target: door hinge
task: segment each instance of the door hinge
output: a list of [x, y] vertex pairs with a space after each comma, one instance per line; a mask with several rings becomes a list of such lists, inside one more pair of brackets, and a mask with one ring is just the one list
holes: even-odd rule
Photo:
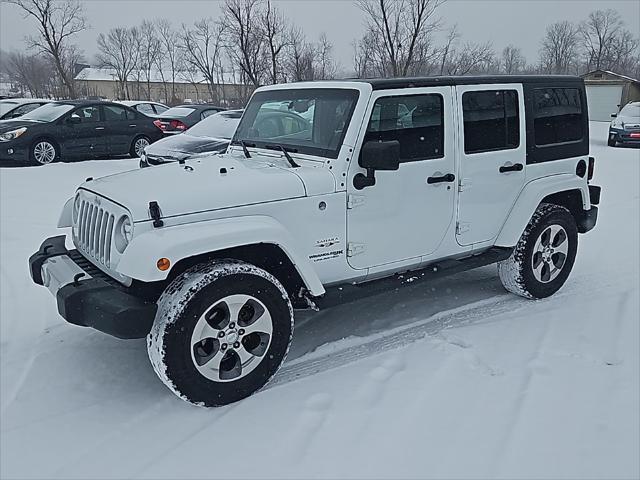
[[351, 257], [364, 253], [365, 249], [365, 245], [366, 244], [349, 242], [347, 246], [347, 257]]
[[470, 225], [472, 225], [468, 222], [457, 222], [456, 227], [456, 234], [460, 235], [461, 234], [469, 231], [470, 229]]
[[356, 195], [350, 194], [347, 198], [347, 209], [352, 209], [365, 203], [365, 196], [361, 195]]
[[472, 186], [472, 182], [471, 179], [467, 178], [461, 178], [458, 185], [458, 191], [461, 192], [467, 190]]

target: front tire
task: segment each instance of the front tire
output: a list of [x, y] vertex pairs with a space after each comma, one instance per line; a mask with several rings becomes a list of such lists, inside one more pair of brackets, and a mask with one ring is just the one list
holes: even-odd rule
[[37, 165], [46, 165], [52, 163], [59, 158], [59, 152], [55, 143], [47, 139], [40, 139], [33, 143], [30, 149], [30, 159], [32, 164]]
[[528, 298], [537, 299], [549, 297], [559, 290], [565, 283], [572, 269], [577, 251], [578, 235], [576, 223], [570, 212], [564, 207], [552, 204], [543, 204], [538, 207], [510, 257], [506, 260], [498, 263], [498, 271], [503, 286], [512, 293]]
[[275, 374], [286, 357], [293, 336], [293, 309], [287, 293], [279, 281], [267, 272], [250, 264], [233, 260], [221, 260], [195, 266], [177, 277], [161, 296], [154, 324], [147, 340], [149, 358], [156, 373], [166, 386], [185, 401], [202, 406], [222, 406], [245, 398], [262, 388]]

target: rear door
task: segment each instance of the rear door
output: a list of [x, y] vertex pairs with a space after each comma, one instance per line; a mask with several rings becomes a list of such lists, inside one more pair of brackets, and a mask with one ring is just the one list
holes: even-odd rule
[[129, 152], [134, 137], [137, 133], [137, 128], [136, 113], [132, 110], [126, 107], [112, 104], [107, 104], [103, 106], [106, 124], [105, 136], [107, 145], [107, 153], [110, 155], [123, 155]]
[[106, 153], [106, 144], [104, 136], [105, 127], [105, 123], [102, 118], [99, 106], [95, 105], [86, 105], [78, 108], [74, 110], [64, 119], [60, 128], [60, 142], [63, 156], [84, 157], [89, 157], [103, 155]]
[[526, 144], [525, 113], [523, 87], [519, 84], [457, 86], [458, 130], [458, 150], [460, 157], [458, 176], [459, 180], [458, 213], [456, 233], [458, 243], [465, 246], [492, 240], [497, 236], [525, 182]]

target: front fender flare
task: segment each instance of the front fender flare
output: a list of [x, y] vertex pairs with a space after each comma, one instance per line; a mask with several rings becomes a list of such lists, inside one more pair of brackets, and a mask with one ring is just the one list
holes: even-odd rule
[[572, 190], [577, 190], [581, 191], [583, 209], [588, 211], [591, 207], [588, 186], [584, 179], [572, 174], [560, 174], [536, 179], [526, 184], [521, 192], [512, 209], [495, 242], [495, 246], [506, 247], [512, 247], [516, 245], [536, 210], [544, 198], [552, 194]]
[[268, 216], [245, 216], [240, 217], [206, 221], [150, 230], [134, 238], [123, 254], [118, 264], [119, 273], [144, 282], [161, 281], [166, 279], [170, 271], [161, 271], [156, 267], [159, 258], [169, 258], [173, 267], [182, 259], [230, 248], [255, 244], [274, 244], [281, 248], [295, 267], [310, 293], [314, 296], [325, 294], [325, 289], [309, 261], [294, 249], [295, 241], [281, 223]]

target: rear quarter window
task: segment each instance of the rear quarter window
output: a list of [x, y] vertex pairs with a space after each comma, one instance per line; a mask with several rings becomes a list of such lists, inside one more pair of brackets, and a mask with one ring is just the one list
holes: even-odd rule
[[549, 88], [538, 88], [533, 90], [534, 112], [534, 120], [535, 142], [536, 146], [547, 146], [579, 141], [584, 138], [583, 118], [584, 112], [580, 90], [576, 88], [567, 88], [551, 87]]

